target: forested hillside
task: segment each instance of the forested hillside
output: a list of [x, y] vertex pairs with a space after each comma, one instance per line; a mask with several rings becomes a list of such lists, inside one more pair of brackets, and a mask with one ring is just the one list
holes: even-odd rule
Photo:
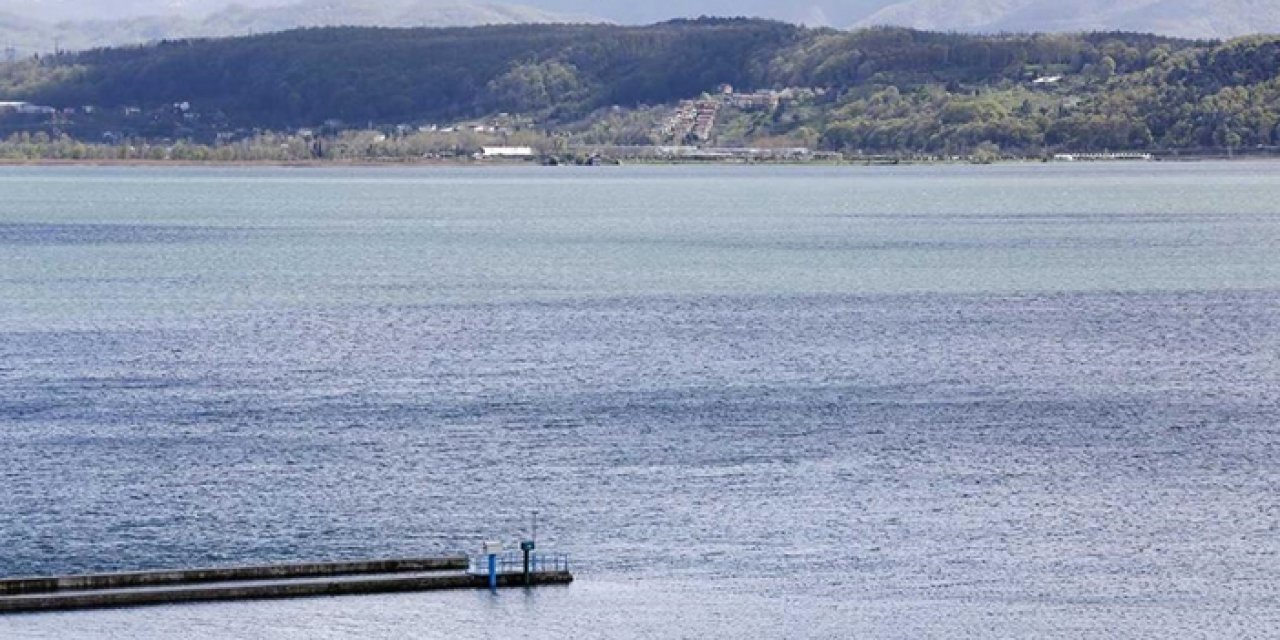
[[1224, 43], [1191, 41], [1128, 33], [979, 36], [885, 29], [855, 31], [816, 30], [770, 21], [709, 19], [640, 27], [556, 25], [401, 30], [356, 28], [303, 30], [248, 38], [170, 42], [151, 47], [90, 51], [0, 67], [0, 99], [19, 99], [60, 107], [152, 110], [179, 103], [190, 105], [202, 126], [286, 130], [337, 121], [359, 126], [443, 123], [504, 113], [521, 115], [542, 130], [594, 130], [594, 142], [660, 142], [658, 109], [732, 84], [739, 93], [771, 89], [780, 97], [763, 109], [724, 109], [711, 143], [747, 143], [785, 138], [849, 153], [963, 153], [985, 145], [1027, 155], [1055, 150], [1244, 148], [1280, 143], [1280, 38], [1258, 36]]
[[[728, 82], [748, 86], [760, 82], [768, 65], [782, 49], [795, 45], [805, 33], [800, 28], [780, 23], [752, 21], [710, 21], [701, 23], [675, 23], [639, 28], [605, 26], [537, 25], [442, 29], [331, 28], [303, 30], [246, 38], [168, 42], [153, 47], [99, 50], [28, 64], [0, 75], [0, 93], [52, 105], [147, 106], [184, 101], [225, 112], [234, 123], [276, 127], [310, 125], [329, 119], [384, 122], [459, 117], [495, 111], [551, 110], [557, 114], [578, 115], [603, 105], [671, 102]], [[45, 83], [44, 75], [74, 70], [73, 78]]]

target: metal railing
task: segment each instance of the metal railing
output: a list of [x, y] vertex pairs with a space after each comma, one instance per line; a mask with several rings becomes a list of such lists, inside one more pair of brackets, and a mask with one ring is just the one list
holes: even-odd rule
[[[554, 573], [568, 573], [570, 570], [569, 555], [557, 553], [530, 553], [530, 570], [531, 574]], [[524, 557], [522, 552], [507, 552], [496, 557], [497, 575], [522, 575], [524, 571]], [[470, 559], [468, 573], [472, 575], [482, 575], [487, 576], [489, 572], [489, 560], [487, 555], [472, 555]]]

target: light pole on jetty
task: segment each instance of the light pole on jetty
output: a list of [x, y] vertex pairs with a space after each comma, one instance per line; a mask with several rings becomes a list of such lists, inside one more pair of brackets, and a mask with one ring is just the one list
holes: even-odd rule
[[523, 570], [525, 586], [528, 587], [532, 586], [532, 580], [530, 568], [531, 553], [536, 549], [537, 520], [538, 510], [532, 512], [532, 523], [530, 539], [521, 542], [521, 549], [523, 553]]

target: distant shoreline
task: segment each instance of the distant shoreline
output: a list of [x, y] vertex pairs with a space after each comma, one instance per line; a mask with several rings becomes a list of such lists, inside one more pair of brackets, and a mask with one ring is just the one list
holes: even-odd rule
[[[245, 168], [264, 167], [305, 169], [334, 167], [367, 168], [447, 167], [470, 168], [500, 167], [559, 168], [590, 165], [562, 164], [558, 165], [526, 160], [465, 160], [429, 159], [313, 160], [307, 161], [247, 160], [229, 161], [118, 159], [33, 159], [29, 160], [0, 159], [0, 168], [37, 167], [125, 167], [148, 168], [173, 167], [198, 167]], [[1148, 160], [1057, 161], [1040, 158], [1005, 158], [988, 162], [975, 162], [966, 160], [858, 159], [809, 161], [675, 160], [638, 160], [608, 161], [595, 166], [770, 166], [860, 167], [873, 166], [985, 166], [1041, 164], [1058, 165], [1134, 165], [1172, 163], [1226, 163], [1248, 161], [1274, 162], [1280, 160], [1277, 156], [1240, 155], [1235, 157], [1182, 155], [1158, 157]]]
[[[0, 167], [20, 167], [27, 166], [50, 167], [66, 166], [141, 167], [279, 167], [310, 168], [351, 166], [355, 167], [428, 166], [482, 166], [482, 163], [440, 160], [317, 160], [310, 161], [256, 160], [227, 161], [120, 159], [86, 159], [82, 160], [60, 159], [34, 159], [30, 160], [0, 159]], [[534, 165], [524, 162], [487, 162], [483, 165]]]

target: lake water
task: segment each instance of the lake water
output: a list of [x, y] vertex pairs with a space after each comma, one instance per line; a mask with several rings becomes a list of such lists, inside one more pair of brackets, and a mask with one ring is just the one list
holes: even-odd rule
[[484, 538], [517, 539], [537, 508], [540, 546], [573, 554], [577, 584], [527, 593], [442, 593], [192, 606], [0, 618], [0, 638], [824, 638], [1072, 638], [1261, 637], [1280, 625], [1280, 163], [868, 168], [355, 169], [0, 168], [0, 576], [473, 551]]

